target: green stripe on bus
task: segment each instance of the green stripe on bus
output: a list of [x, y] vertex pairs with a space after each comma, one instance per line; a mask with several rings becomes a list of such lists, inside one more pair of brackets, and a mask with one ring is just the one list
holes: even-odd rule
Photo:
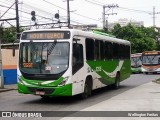
[[[107, 85], [112, 84], [115, 82], [116, 73], [115, 75], [112, 75], [115, 77], [112, 77], [106, 74], [105, 71], [109, 73], [111, 73], [116, 69], [119, 64], [119, 60], [109, 60], [105, 61], [87, 61], [87, 63], [91, 68], [94, 71], [100, 76], [102, 77], [99, 79], [102, 83]], [[130, 60], [124, 60], [123, 64], [120, 70], [121, 80], [121, 81], [129, 77], [130, 75], [131, 70], [130, 67]]]

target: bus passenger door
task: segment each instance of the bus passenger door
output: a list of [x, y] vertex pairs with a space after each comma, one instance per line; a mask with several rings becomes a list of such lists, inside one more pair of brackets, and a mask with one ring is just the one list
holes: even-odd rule
[[83, 70], [81, 69], [84, 65], [83, 51], [83, 47], [82, 44], [75, 42], [77, 43], [73, 43], [73, 48], [72, 63], [72, 73], [73, 77], [72, 75], [73, 84], [72, 91], [72, 95], [78, 94], [82, 92], [83, 90], [83, 80], [82, 78], [83, 74]]

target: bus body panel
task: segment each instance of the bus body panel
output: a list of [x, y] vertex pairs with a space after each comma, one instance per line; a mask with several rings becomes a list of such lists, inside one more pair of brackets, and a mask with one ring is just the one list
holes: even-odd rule
[[141, 67], [142, 63], [142, 53], [134, 53], [136, 54], [131, 54], [131, 72], [134, 73], [141, 73], [142, 71]]
[[142, 72], [145, 72], [143, 73], [148, 72], [149, 73], [160, 72], [160, 65], [151, 65], [153, 66], [142, 65]]
[[[59, 29], [60, 32], [61, 31], [70, 31], [70, 39], [58, 40], [56, 41], [57, 43], [62, 42], [69, 42], [70, 47], [69, 48], [69, 58], [68, 69], [64, 72], [62, 76], [57, 79], [48, 80], [30, 79], [26, 79], [22, 74], [19, 68], [19, 64], [18, 67], [17, 71], [18, 77], [18, 91], [19, 93], [30, 94], [52, 96], [71, 96], [83, 93], [84, 91], [84, 87], [86, 80], [88, 76], [91, 76], [93, 83], [92, 90], [103, 87], [109, 85], [114, 84], [115, 82], [116, 76], [118, 72], [120, 75], [120, 81], [127, 79], [130, 75], [130, 71], [131, 63], [129, 58], [125, 59], [115, 59], [93, 60], [87, 60], [86, 57], [86, 47], [85, 42], [86, 38], [91, 38], [95, 40], [98, 39], [104, 41], [106, 40], [108, 42], [121, 44], [125, 45], [130, 46], [130, 43], [124, 40], [108, 37], [101, 35], [97, 35], [95, 34], [82, 31], [74, 30], [66, 30]], [[81, 44], [83, 48], [83, 65], [78, 71], [73, 74], [73, 52], [73, 45], [74, 43], [79, 44]], [[54, 42], [54, 40], [32, 40], [33, 43], [37, 42]], [[21, 40], [20, 43], [27, 42], [32, 42], [29, 40]], [[74, 38], [78, 40], [74, 42]], [[55, 30], [47, 30], [49, 31], [53, 31]]]
[[143, 73], [156, 73], [160, 72], [160, 51], [144, 51], [142, 54], [142, 65], [141, 69]]

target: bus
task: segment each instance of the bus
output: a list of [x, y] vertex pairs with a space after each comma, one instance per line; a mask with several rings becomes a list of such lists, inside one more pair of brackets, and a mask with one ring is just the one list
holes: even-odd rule
[[142, 54], [143, 53], [134, 53], [136, 54], [131, 54], [131, 69], [132, 73], [141, 73], [142, 71], [141, 70], [142, 60], [142, 56], [141, 58]]
[[160, 51], [144, 51], [142, 54], [142, 72], [146, 74], [151, 73], [156, 73], [160, 72]]
[[29, 30], [23, 32], [20, 39], [19, 54], [18, 67], [17, 71], [18, 77], [18, 93], [38, 95], [44, 98], [48, 98], [54, 96], [70, 96], [79, 95], [83, 98], [90, 96], [92, 91], [98, 88], [104, 87], [110, 84], [112, 87], [118, 89], [120, 82], [130, 77], [131, 66], [130, 55], [130, 42], [125, 40], [110, 37], [90, 32], [72, 29], [43, 29], [39, 30]]

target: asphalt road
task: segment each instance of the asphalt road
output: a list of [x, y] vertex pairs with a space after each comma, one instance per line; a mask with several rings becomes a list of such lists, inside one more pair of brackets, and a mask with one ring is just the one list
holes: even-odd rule
[[76, 96], [72, 97], [63, 97], [53, 98], [49, 100], [44, 100], [40, 98], [42, 97], [31, 95], [26, 95], [17, 93], [17, 91], [15, 90], [0, 93], [0, 111], [79, 111], [86, 108], [111, 98], [126, 91], [136, 87], [143, 84], [150, 82], [160, 77], [160, 74], [152, 74], [148, 75], [142, 74], [134, 74], [128, 79], [122, 82], [121, 81], [121, 85], [120, 89], [116, 90], [112, 90], [108, 87], [107, 87], [93, 91], [93, 92], [92, 96], [87, 99], [83, 99], [83, 100]]

